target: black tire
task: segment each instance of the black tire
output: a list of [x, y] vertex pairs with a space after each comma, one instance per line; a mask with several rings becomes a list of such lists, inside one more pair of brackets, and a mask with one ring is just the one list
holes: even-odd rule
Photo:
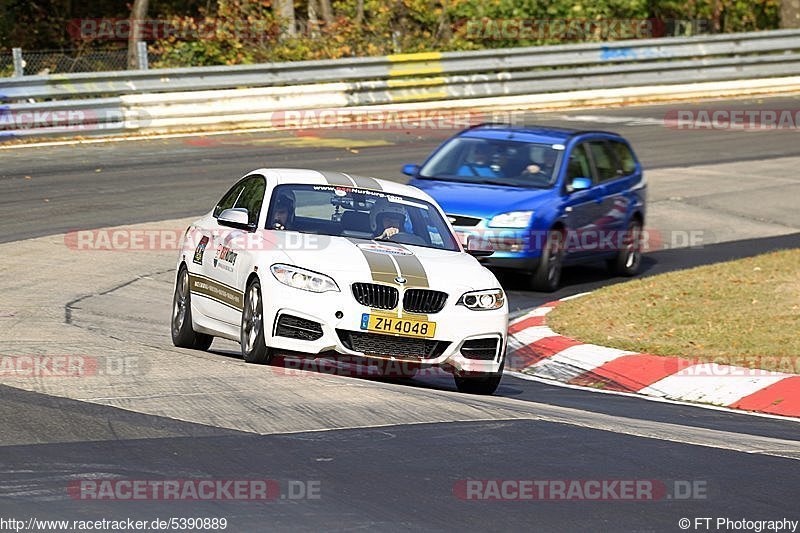
[[552, 292], [558, 289], [560, 282], [564, 250], [563, 243], [564, 238], [562, 231], [556, 229], [552, 229], [548, 231], [546, 240], [537, 269], [530, 276], [530, 285], [533, 290], [544, 292]]
[[191, 303], [191, 294], [189, 288], [188, 272], [185, 266], [181, 266], [178, 273], [173, 301], [173, 306], [171, 326], [172, 343], [177, 347], [206, 350], [210, 347], [213, 341], [213, 336], [206, 334], [195, 332], [192, 326]]
[[500, 368], [498, 373], [473, 373], [461, 376], [457, 374], [454, 375], [454, 380], [458, 391], [462, 393], [482, 395], [492, 395], [497, 389], [502, 378], [505, 359]]
[[273, 354], [265, 344], [263, 322], [263, 313], [262, 294], [259, 280], [254, 280], [248, 285], [246, 290], [240, 332], [240, 342], [243, 359], [248, 363], [265, 364], [272, 360]]
[[641, 264], [642, 253], [641, 250], [642, 233], [643, 229], [642, 224], [638, 219], [634, 218], [629, 223], [622, 240], [622, 249], [618, 252], [617, 256], [607, 261], [608, 268], [611, 273], [618, 276], [631, 277], [638, 274]]

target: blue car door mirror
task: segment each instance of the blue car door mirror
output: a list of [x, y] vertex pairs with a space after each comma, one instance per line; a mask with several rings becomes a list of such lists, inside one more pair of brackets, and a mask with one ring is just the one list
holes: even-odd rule
[[407, 164], [402, 167], [402, 173], [409, 176], [415, 176], [420, 168], [419, 165], [411, 164]]
[[575, 177], [568, 185], [568, 192], [574, 192], [588, 189], [592, 187], [592, 181], [590, 178], [582, 177]]

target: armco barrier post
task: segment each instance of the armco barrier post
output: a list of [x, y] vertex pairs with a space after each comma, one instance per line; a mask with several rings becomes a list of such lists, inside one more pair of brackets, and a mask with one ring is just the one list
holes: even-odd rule
[[149, 70], [148, 62], [147, 43], [143, 41], [137, 41], [137, 64], [139, 70]]
[[12, 48], [13, 63], [14, 73], [14, 77], [20, 77], [24, 75], [24, 61], [22, 55], [22, 48]]

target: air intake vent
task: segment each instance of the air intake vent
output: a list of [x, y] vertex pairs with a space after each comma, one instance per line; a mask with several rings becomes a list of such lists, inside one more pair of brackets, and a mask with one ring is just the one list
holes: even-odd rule
[[399, 297], [398, 290], [394, 287], [379, 284], [367, 283], [354, 283], [352, 286], [352, 291], [355, 299], [361, 304], [369, 307], [389, 310], [397, 307]]
[[427, 339], [420, 339], [378, 334], [355, 332], [343, 330], [337, 330], [338, 337], [348, 349], [368, 355], [379, 356], [391, 356], [400, 359], [404, 358], [421, 359], [430, 359], [438, 357], [442, 354], [450, 343], [445, 341], [438, 341]]
[[483, 339], [474, 339], [465, 341], [460, 350], [461, 354], [467, 359], [482, 360], [494, 360], [497, 354], [498, 342], [501, 341], [497, 338], [487, 338]]
[[437, 313], [442, 310], [448, 297], [447, 293], [432, 290], [422, 289], [409, 289], [405, 292], [403, 302], [404, 310], [409, 312], [430, 314]]
[[454, 215], [448, 214], [447, 216], [453, 226], [468, 227], [472, 227], [477, 226], [481, 222], [481, 218], [470, 217], [461, 215]]
[[316, 322], [298, 317], [285, 314], [281, 315], [276, 326], [275, 335], [277, 336], [310, 341], [317, 340], [323, 336], [323, 332], [320, 324]]

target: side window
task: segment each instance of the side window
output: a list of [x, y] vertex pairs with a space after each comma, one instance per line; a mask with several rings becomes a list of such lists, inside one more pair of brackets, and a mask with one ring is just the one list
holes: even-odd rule
[[611, 151], [609, 144], [604, 142], [591, 142], [589, 145], [596, 170], [598, 174], [599, 181], [605, 181], [614, 179], [620, 176], [617, 163], [615, 156]]
[[233, 208], [236, 202], [239, 198], [244, 188], [244, 181], [240, 181], [227, 192], [217, 204], [213, 212], [213, 217], [218, 218], [221, 212], [227, 209]]
[[247, 178], [243, 183], [244, 187], [242, 193], [240, 194], [233, 207], [238, 208], [247, 208], [249, 216], [248, 222], [252, 225], [257, 224], [263, 201], [266, 184], [265, 180], [262, 176], [256, 175]]
[[632, 174], [636, 168], [636, 161], [629, 147], [625, 143], [617, 141], [611, 141], [610, 144], [616, 155], [623, 173], [625, 176]]
[[583, 177], [592, 179], [592, 173], [590, 167], [588, 158], [586, 153], [585, 144], [580, 144], [573, 148], [570, 154], [567, 170], [566, 182], [569, 184], [574, 178]]
[[262, 176], [256, 175], [245, 178], [232, 187], [222, 198], [215, 207], [213, 215], [216, 219], [224, 210], [234, 208], [247, 208], [249, 216], [248, 222], [251, 224], [256, 224], [259, 216], [264, 196], [266, 184], [265, 180]]

